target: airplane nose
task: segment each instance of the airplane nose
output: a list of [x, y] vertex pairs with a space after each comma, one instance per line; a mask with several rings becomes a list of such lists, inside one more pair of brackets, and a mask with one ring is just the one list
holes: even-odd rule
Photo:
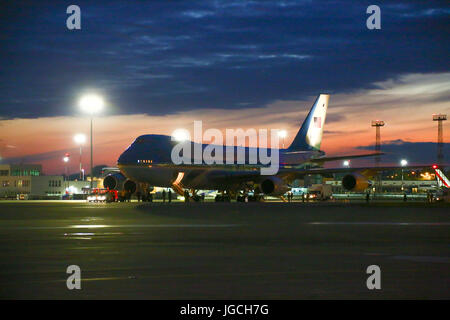
[[132, 156], [128, 149], [122, 153], [119, 157], [117, 162], [119, 163], [117, 164], [130, 164], [132, 161]]

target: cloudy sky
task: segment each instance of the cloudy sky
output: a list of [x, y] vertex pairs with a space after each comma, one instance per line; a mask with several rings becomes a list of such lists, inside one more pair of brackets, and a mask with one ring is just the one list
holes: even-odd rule
[[[77, 101], [83, 93], [94, 91], [103, 95], [107, 103], [105, 110], [95, 121], [95, 163], [113, 165], [121, 151], [139, 134], [150, 133], [169, 134], [178, 127], [191, 129], [195, 120], [202, 120], [205, 128], [285, 128], [289, 133], [286, 144], [290, 142], [318, 93], [331, 93], [329, 111], [322, 148], [327, 154], [352, 153], [372, 148], [375, 133], [370, 124], [371, 119], [384, 119], [387, 123], [382, 132], [388, 163], [405, 154], [414, 162], [435, 161], [436, 124], [431, 121], [432, 113], [450, 113], [450, 6], [444, 1], [378, 1], [381, 11], [381, 30], [368, 30], [366, 9], [372, 1], [225, 1], [110, 1], [14, 1], [0, 6], [0, 155], [4, 162], [42, 162], [47, 173], [59, 173], [63, 171], [61, 158], [66, 151], [73, 154], [73, 172], [76, 168], [77, 149], [72, 136], [79, 132], [88, 133], [88, 119], [78, 110]], [[81, 30], [66, 29], [66, 7], [76, 3], [81, 9]], [[449, 141], [449, 129], [445, 128], [444, 140]]]

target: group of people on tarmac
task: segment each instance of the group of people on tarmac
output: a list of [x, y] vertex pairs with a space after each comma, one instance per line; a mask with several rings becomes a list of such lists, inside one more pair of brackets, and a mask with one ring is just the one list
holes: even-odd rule
[[429, 192], [427, 192], [427, 201], [428, 203], [432, 203], [434, 201], [434, 197], [433, 193]]
[[122, 202], [129, 202], [131, 201], [131, 197], [132, 193], [129, 191], [123, 189], [118, 193], [118, 197], [117, 201]]
[[[130, 202], [133, 193], [130, 191], [124, 190], [120, 190], [122, 191], [118, 192], [117, 199], [114, 201], [123, 202]], [[141, 201], [146, 202], [153, 202], [153, 194], [149, 192], [145, 193], [142, 193], [139, 191], [136, 192], [136, 197], [139, 203]]]
[[[132, 191], [123, 190], [117, 193], [117, 198], [112, 201], [126, 202], [130, 202], [131, 201]], [[144, 192], [138, 191], [135, 193], [138, 201], [139, 202], [153, 202], [153, 194], [150, 192]], [[172, 191], [171, 189], [167, 190], [169, 191], [163, 190], [161, 194], [162, 196], [162, 200], [165, 204], [167, 198], [169, 203], [172, 202]], [[185, 202], [189, 202], [190, 196], [189, 197], [189, 193], [186, 189], [184, 194], [185, 198]]]
[[138, 191], [137, 190], [136, 195], [138, 202], [142, 201], [143, 202], [153, 202], [153, 194], [150, 192], [146, 192], [140, 193], [142, 192]]
[[[171, 203], [172, 199], [172, 192], [170, 188], [167, 193], [168, 202]], [[162, 198], [164, 204], [166, 201], [166, 193], [165, 188], [162, 192]]]
[[287, 194], [287, 198], [288, 202], [291, 202], [293, 199], [293, 192], [289, 191]]

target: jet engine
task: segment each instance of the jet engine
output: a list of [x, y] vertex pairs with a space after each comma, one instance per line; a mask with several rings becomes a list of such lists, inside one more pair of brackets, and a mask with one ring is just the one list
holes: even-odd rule
[[346, 190], [353, 191], [363, 191], [372, 185], [372, 182], [362, 175], [358, 173], [354, 173], [352, 174], [348, 174], [343, 177], [342, 181], [342, 185]]
[[113, 189], [118, 191], [125, 190], [132, 193], [136, 192], [138, 186], [137, 186], [136, 182], [126, 178], [122, 173], [118, 172], [114, 173], [112, 173], [108, 175], [104, 178], [103, 184], [105, 188]]
[[124, 185], [124, 184], [127, 179], [123, 174], [119, 172], [115, 172], [108, 175], [104, 178], [103, 184], [105, 188], [108, 188], [112, 190], [114, 189], [119, 191], [123, 189]]
[[137, 184], [133, 181], [128, 179], [128, 180], [125, 181], [123, 187], [127, 192], [131, 192], [132, 193], [136, 192], [137, 188]]
[[280, 196], [290, 190], [290, 188], [283, 180], [279, 178], [274, 176], [275, 177], [270, 177], [264, 180], [260, 183], [260, 188], [264, 194], [269, 195], [276, 196]]

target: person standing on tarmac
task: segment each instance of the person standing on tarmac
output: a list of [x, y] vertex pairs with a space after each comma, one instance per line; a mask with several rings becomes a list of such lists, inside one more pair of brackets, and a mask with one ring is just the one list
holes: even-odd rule
[[163, 189], [162, 194], [163, 203], [165, 203], [166, 197], [166, 191], [164, 190]]
[[168, 194], [168, 202], [171, 203], [172, 199], [172, 194], [171, 189], [169, 189]]

